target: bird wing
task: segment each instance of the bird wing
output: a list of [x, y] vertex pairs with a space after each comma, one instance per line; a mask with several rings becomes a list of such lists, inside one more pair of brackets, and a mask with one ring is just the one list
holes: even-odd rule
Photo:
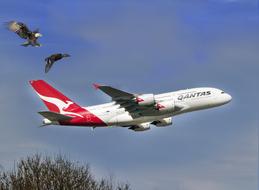
[[27, 26], [23, 23], [15, 21], [11, 21], [7, 23], [7, 28], [11, 31], [16, 33], [22, 38], [27, 39], [28, 35], [30, 32], [30, 31]]
[[45, 60], [46, 62], [45, 69], [45, 73], [47, 73], [51, 68], [54, 63], [50, 58], [46, 58]]

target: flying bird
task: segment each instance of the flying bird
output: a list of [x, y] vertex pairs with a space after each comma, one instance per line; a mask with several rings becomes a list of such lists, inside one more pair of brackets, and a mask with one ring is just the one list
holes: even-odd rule
[[30, 45], [34, 47], [40, 47], [41, 45], [38, 41], [37, 42], [38, 38], [42, 36], [38, 29], [33, 31], [30, 31], [29, 29], [24, 23], [15, 21], [11, 21], [6, 23], [8, 29], [13, 32], [17, 34], [20, 38], [22, 38], [28, 40], [22, 44], [22, 46], [26, 47]]
[[53, 54], [50, 56], [46, 58], [45, 59], [46, 64], [45, 67], [45, 73], [47, 73], [51, 68], [55, 62], [65, 57], [70, 57], [70, 55], [68, 54], [56, 53], [58, 54]]

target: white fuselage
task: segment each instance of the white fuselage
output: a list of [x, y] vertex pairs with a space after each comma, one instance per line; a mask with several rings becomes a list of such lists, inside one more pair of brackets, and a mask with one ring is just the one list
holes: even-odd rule
[[114, 102], [93, 106], [87, 107], [85, 108], [97, 116], [105, 122], [109, 126], [126, 126], [137, 125], [142, 123], [151, 122], [176, 115], [188, 112], [204, 109], [210, 108], [222, 105], [227, 103], [231, 101], [231, 96], [223, 91], [219, 89], [213, 88], [193, 88], [191, 89], [181, 90], [167, 93], [159, 94], [155, 95], [155, 99], [156, 103], [160, 104], [171, 102], [177, 109], [165, 111], [161, 111], [153, 109], [144, 113], [141, 113], [141, 115], [129, 113], [127, 110]]

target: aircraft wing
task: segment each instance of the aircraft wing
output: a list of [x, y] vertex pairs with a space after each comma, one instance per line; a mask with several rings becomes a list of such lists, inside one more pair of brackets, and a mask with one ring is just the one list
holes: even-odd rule
[[110, 86], [101, 85], [97, 84], [94, 84], [94, 86], [96, 89], [100, 89], [102, 91], [106, 94], [110, 96], [114, 101], [121, 99], [122, 100], [129, 100], [134, 98], [135, 96], [134, 94], [130, 93], [117, 89], [114, 88]]
[[137, 102], [136, 101], [137, 94], [129, 93], [109, 86], [94, 84], [95, 89], [99, 89], [112, 98], [112, 100], [116, 102], [116, 104], [120, 105], [120, 107], [125, 108], [125, 110], [129, 112], [132, 116], [137, 117], [141, 115], [143, 115], [144, 112], [155, 108], [151, 107], [147, 107], [139, 106]]

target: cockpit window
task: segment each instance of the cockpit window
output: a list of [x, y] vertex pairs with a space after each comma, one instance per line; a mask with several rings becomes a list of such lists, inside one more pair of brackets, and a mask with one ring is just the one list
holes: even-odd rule
[[221, 94], [224, 94], [226, 92], [222, 91]]

